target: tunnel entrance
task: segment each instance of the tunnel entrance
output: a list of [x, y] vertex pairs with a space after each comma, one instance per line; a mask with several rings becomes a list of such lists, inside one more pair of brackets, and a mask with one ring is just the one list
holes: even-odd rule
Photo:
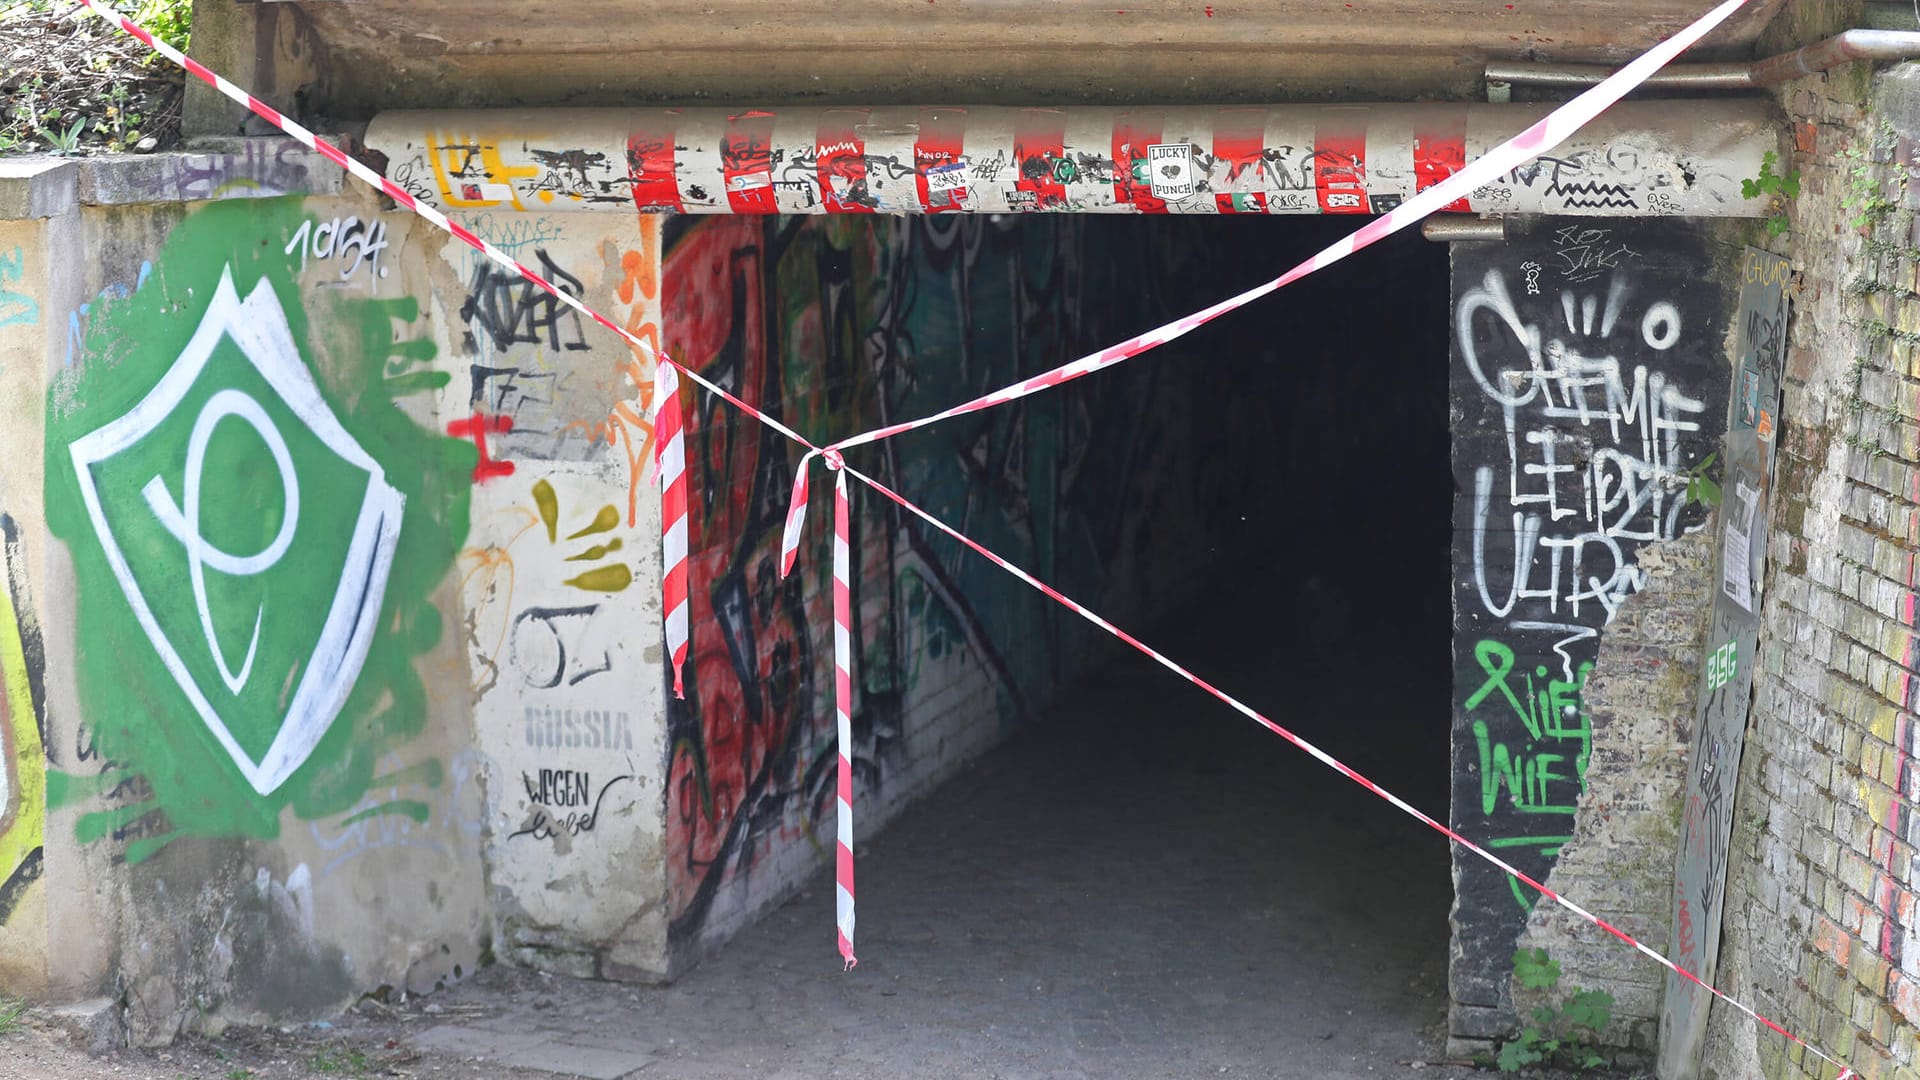
[[[1318, 1052], [1335, 1071], [1371, 1039], [1417, 1053], [1413, 1032], [1443, 1019], [1449, 889], [1447, 846], [1375, 797], [854, 484], [855, 717], [861, 969], [916, 1005], [918, 1023], [1076, 1054], [1161, 1054], [1172, 1068], [1200, 1045], [1226, 1066]], [[849, 453], [851, 463], [1442, 819], [1449, 789], [1451, 471], [1448, 454], [1448, 267], [1446, 247], [1404, 234], [1126, 365], [1035, 396]], [[1026, 216], [670, 219], [663, 251], [664, 336], [669, 353], [820, 442], [928, 413], [1075, 358], [1277, 275], [1354, 227], [1339, 218]], [[701, 960], [819, 869], [811, 835], [831, 838], [833, 724], [826, 522], [818, 506], [794, 577], [777, 577], [778, 539], [798, 450], [703, 396], [691, 423], [693, 630], [687, 701], [673, 704], [668, 801], [674, 947], [681, 966]], [[831, 879], [749, 935], [815, 933], [831, 947]]]

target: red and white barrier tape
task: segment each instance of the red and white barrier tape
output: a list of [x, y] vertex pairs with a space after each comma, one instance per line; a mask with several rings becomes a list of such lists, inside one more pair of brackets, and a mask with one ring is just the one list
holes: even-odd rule
[[835, 696], [838, 746], [836, 876], [836, 915], [839, 948], [849, 971], [858, 963], [853, 955], [854, 895], [852, 816], [851, 650], [850, 547], [845, 462], [837, 450], [809, 450], [798, 464], [783, 535], [779, 576], [784, 579], [791, 573], [797, 554], [808, 496], [809, 465], [813, 457], [820, 454], [835, 477], [832, 565], [833, 577]]
[[1078, 602], [970, 538], [872, 478], [847, 465], [843, 470], [948, 536], [1179, 676], [1430, 828], [1680, 976], [1825, 1061], [1843, 1068], [1836, 1080], [1845, 1080], [1853, 1074], [1850, 1069], [1773, 1021], [1707, 983], [1652, 948], [1541, 883], [1448, 826], [1410, 804], [1289, 729], [1251, 708]]
[[[873, 441], [1064, 382], [1146, 350], [1352, 253], [1457, 197], [1451, 180], [1470, 178], [1475, 186], [1558, 143], [1747, 2], [1730, 0], [1474, 164], [1481, 164], [1513, 147], [1526, 153], [1486, 176], [1476, 176], [1472, 165], [1269, 284], [1042, 376], [921, 420], [884, 428], [823, 448], [666, 355], [439, 212], [167, 44], [98, 0], [79, 1], [186, 70], [417, 214], [658, 359], [663, 372], [677, 372], [809, 451], [801, 464], [802, 474], [811, 456], [822, 455], [836, 473], [835, 552], [836, 709], [839, 731], [839, 833], [837, 845], [837, 923], [842, 955], [852, 968], [853, 903], [851, 833], [850, 545], [844, 480], [848, 474], [990, 561], [1447, 838], [1785, 1038], [1840, 1069], [1837, 1080], [1851, 1080], [1856, 1074], [1839, 1061], [1464, 837], [1285, 728], [1223, 692], [1118, 627], [841, 460], [837, 448]], [[790, 567], [788, 537], [796, 551], [799, 528], [791, 509], [783, 547], [783, 565]], [[669, 480], [665, 451], [657, 448], [665, 501]], [[663, 544], [675, 518], [663, 510]], [[683, 441], [681, 445], [678, 482], [685, 485]], [[795, 485], [804, 507], [804, 479]], [[1136, 342], [1141, 344], [1124, 355], [1112, 355]], [[684, 544], [684, 507], [678, 517]]]
[[852, 947], [855, 922], [852, 809], [853, 791], [851, 709], [851, 631], [850, 532], [845, 464], [835, 454], [828, 460], [835, 473], [834, 541], [832, 550], [836, 726], [838, 743], [837, 784], [836, 891], [836, 919], [838, 947], [848, 971], [857, 964]]
[[658, 361], [654, 389], [654, 454], [662, 495], [661, 510], [664, 626], [676, 697], [684, 699], [683, 669], [689, 645], [688, 484], [686, 479], [683, 417], [676, 366], [662, 358]]

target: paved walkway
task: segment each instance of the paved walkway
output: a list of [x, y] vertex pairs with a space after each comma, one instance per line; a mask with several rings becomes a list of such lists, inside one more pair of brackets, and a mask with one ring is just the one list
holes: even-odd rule
[[[1147, 662], [1128, 661], [1104, 673], [861, 846], [859, 969], [841, 974], [834, 949], [829, 875], [670, 988], [582, 982], [496, 966], [452, 990], [390, 1012], [368, 1006], [324, 1030], [237, 1033], [224, 1040], [182, 1042], [167, 1059], [120, 1054], [121, 1076], [311, 1076], [518, 1077], [540, 1070], [597, 1078], [1192, 1077], [1466, 1076], [1454, 1067], [1413, 1066], [1439, 1056], [1450, 889], [1445, 844], [1357, 787]], [[1179, 646], [1206, 674], [1436, 813], [1445, 810], [1445, 690], [1402, 670], [1341, 669], [1340, 650], [1275, 640], [1259, 627], [1286, 619], [1209, 620], [1214, 639]], [[59, 1069], [14, 1057], [35, 1076], [107, 1075]]]
[[[599, 1048], [608, 1039], [652, 1059], [644, 1074], [683, 1077], [1109, 1077], [1442, 1075], [1453, 1070], [1409, 1068], [1433, 1056], [1443, 1015], [1449, 885], [1445, 844], [1340, 777], [1157, 669], [1129, 662], [1109, 672], [919, 804], [866, 845], [860, 865], [860, 968], [848, 975], [836, 971], [828, 876], [671, 988], [554, 994], [558, 981], [509, 972], [521, 999], [468, 1026]], [[1258, 642], [1202, 650], [1206, 666], [1274, 712], [1401, 785], [1432, 772], [1409, 796], [1439, 812], [1445, 759], [1408, 760], [1403, 749], [1416, 724], [1440, 729], [1411, 739], [1430, 753], [1444, 753], [1444, 691], [1423, 705], [1406, 700], [1404, 685], [1254, 663]]]

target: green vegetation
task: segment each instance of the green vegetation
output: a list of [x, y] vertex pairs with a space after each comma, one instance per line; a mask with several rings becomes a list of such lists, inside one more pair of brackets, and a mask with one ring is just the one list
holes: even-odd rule
[[7, 1035], [20, 1027], [27, 1005], [25, 1001], [0, 997], [0, 1036]]
[[338, 1048], [317, 1050], [310, 1063], [314, 1072], [325, 1074], [335, 1074], [359, 1076], [372, 1064], [365, 1054], [357, 1050]]
[[1773, 170], [1777, 162], [1776, 152], [1768, 151], [1764, 154], [1759, 176], [1742, 180], [1742, 194], [1744, 199], [1768, 198], [1776, 212], [1766, 220], [1769, 236], [1779, 236], [1789, 228], [1789, 220], [1785, 212], [1785, 203], [1798, 196], [1802, 178], [1798, 169], [1781, 176]]
[[[1614, 999], [1608, 991], [1578, 990], [1557, 1004], [1550, 1001], [1533, 1008], [1530, 1021], [1514, 1037], [1501, 1045], [1496, 1063], [1501, 1071], [1510, 1073], [1534, 1065], [1580, 1070], [1604, 1067], [1608, 1061], [1594, 1045], [1610, 1021]], [[1514, 957], [1514, 975], [1524, 988], [1551, 992], [1557, 988], [1561, 975], [1559, 961], [1551, 960], [1543, 948], [1517, 950]]]
[[[189, 47], [192, 19], [192, 0], [141, 0], [128, 15], [133, 21], [154, 33], [160, 40], [183, 51]], [[155, 54], [148, 62], [164, 62]]]
[[[183, 73], [138, 41], [70, 0], [0, 0], [0, 40], [9, 41], [12, 57], [26, 59], [0, 70], [0, 154], [114, 152], [159, 149], [172, 144], [178, 128]], [[152, 30], [158, 39], [185, 49], [191, 36], [192, 0], [120, 0], [129, 17]]]
[[1717, 460], [1717, 451], [1709, 454], [1685, 473], [1687, 480], [1686, 494], [1690, 501], [1710, 506], [1717, 506], [1721, 503], [1722, 493], [1721, 485], [1708, 474]]

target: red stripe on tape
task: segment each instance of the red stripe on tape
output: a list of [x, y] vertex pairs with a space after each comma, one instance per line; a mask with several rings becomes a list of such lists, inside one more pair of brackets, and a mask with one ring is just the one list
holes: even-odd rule
[[853, 213], [874, 213], [873, 200], [868, 190], [864, 142], [858, 130], [868, 117], [864, 111], [844, 110], [829, 110], [822, 117], [816, 131], [816, 170], [824, 200], [830, 212]]
[[[1450, 115], [1444, 118], [1436, 118], [1414, 132], [1414, 159], [1417, 193], [1446, 180], [1466, 166], [1466, 112], [1464, 106], [1449, 111]], [[1462, 197], [1443, 207], [1442, 212], [1471, 212], [1467, 197]]]
[[1323, 213], [1370, 213], [1371, 209], [1366, 190], [1366, 133], [1364, 124], [1324, 112], [1316, 130], [1313, 169], [1318, 200]]
[[1260, 178], [1260, 165], [1264, 154], [1266, 109], [1262, 108], [1223, 108], [1216, 116], [1213, 135], [1213, 155], [1216, 160], [1211, 175], [1217, 209], [1222, 213], [1265, 213], [1268, 207]]
[[1020, 202], [1013, 207], [1018, 210], [1048, 210], [1067, 205], [1066, 183], [1059, 169], [1072, 166], [1065, 162], [1065, 116], [1056, 110], [1033, 109], [1022, 112], [1013, 139], [1014, 163], [1019, 172], [1014, 189]]
[[963, 211], [966, 198], [965, 164], [963, 158], [966, 113], [960, 109], [925, 110], [914, 148], [915, 183], [921, 207], [927, 213]]
[[627, 161], [631, 190], [637, 208], [642, 212], [661, 211], [680, 212], [684, 207], [679, 190], [676, 166], [675, 129], [662, 115], [659, 123], [637, 128], [629, 134], [627, 142]]
[[736, 214], [771, 214], [779, 212], [773, 184], [771, 157], [774, 113], [756, 110], [729, 117], [721, 146], [722, 175], [729, 206]]

